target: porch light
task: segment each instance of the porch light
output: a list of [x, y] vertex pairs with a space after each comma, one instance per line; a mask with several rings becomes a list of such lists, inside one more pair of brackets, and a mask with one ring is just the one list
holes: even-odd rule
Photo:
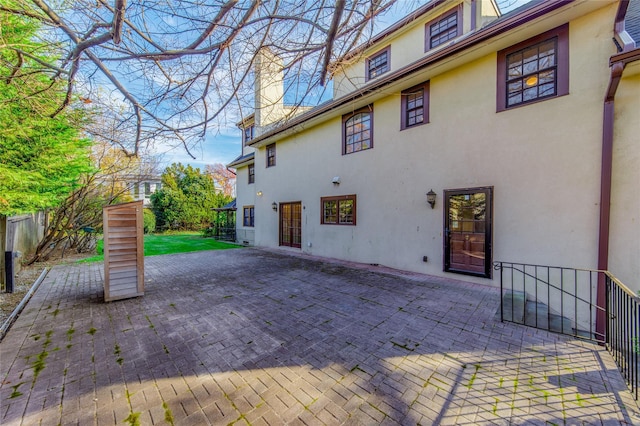
[[277, 212], [278, 207], [276, 202], [274, 202], [273, 201], [272, 206], [273, 211], [276, 211]]
[[537, 76], [534, 75], [529, 77], [525, 80], [525, 84], [529, 87], [533, 86], [537, 84], [538, 80]]
[[263, 194], [263, 192], [261, 191], [259, 191], [255, 194], [258, 196], [262, 196]]
[[435, 203], [437, 194], [431, 189], [430, 190], [426, 195], [427, 197], [427, 201], [430, 205], [433, 210]]

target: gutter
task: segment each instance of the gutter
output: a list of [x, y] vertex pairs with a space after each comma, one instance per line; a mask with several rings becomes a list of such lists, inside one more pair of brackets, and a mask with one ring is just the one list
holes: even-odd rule
[[[602, 142], [600, 203], [597, 270], [608, 271], [610, 233], [611, 196], [612, 182], [613, 154], [615, 115], [615, 96], [626, 65], [631, 62], [640, 60], [640, 49], [636, 49], [634, 41], [625, 29], [625, 19], [630, 0], [620, 0], [614, 24], [614, 41], [622, 51], [618, 54], [611, 57], [610, 62], [611, 73], [604, 100], [603, 115], [603, 133]], [[606, 291], [604, 274], [599, 274], [597, 293], [597, 305], [606, 308]], [[606, 323], [606, 312], [600, 309], [596, 318], [596, 332], [605, 335]]]
[[294, 129], [312, 119], [318, 118], [324, 114], [363, 98], [380, 90], [396, 82], [409, 75], [429, 67], [451, 56], [509, 30], [526, 24], [535, 19], [576, 1], [577, 0], [559, 0], [555, 1], [544, 1], [536, 4], [520, 13], [504, 19], [495, 21], [477, 32], [469, 34], [460, 40], [432, 54], [404, 67], [349, 94], [335, 100], [330, 101], [296, 117], [287, 123], [279, 127], [254, 138], [248, 146], [260, 146], [273, 137]]

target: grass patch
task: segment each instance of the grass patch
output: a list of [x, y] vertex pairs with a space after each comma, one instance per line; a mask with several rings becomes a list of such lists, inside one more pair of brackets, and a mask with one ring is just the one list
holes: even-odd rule
[[[144, 255], [148, 256], [213, 250], [219, 250], [244, 247], [243, 246], [217, 241], [212, 238], [206, 238], [198, 233], [181, 233], [179, 234], [149, 234], [144, 236]], [[80, 260], [79, 263], [98, 262], [104, 260], [104, 243], [101, 238], [97, 243], [96, 249], [97, 255]]]
[[169, 424], [172, 426], [174, 425], [174, 420], [171, 409], [169, 408], [167, 403], [165, 402], [163, 402], [162, 406], [165, 412], [164, 420]]

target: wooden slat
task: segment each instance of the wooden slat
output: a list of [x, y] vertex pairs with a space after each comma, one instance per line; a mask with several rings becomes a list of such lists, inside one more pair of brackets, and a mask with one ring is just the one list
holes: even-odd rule
[[143, 208], [142, 201], [120, 205], [108, 206], [103, 209], [104, 244], [105, 256], [105, 278], [104, 291], [105, 301], [108, 301], [144, 295], [143, 219]]

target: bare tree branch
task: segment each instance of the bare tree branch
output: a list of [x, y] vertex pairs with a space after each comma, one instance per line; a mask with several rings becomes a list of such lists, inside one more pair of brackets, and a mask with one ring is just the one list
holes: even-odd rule
[[[40, 36], [57, 54], [41, 56], [36, 52], [23, 51], [19, 46], [9, 46], [15, 53], [8, 75], [0, 75], [1, 79], [17, 84], [15, 80], [39, 72], [56, 82], [65, 84], [66, 93], [56, 112], [61, 111], [78, 99], [101, 106], [112, 118], [120, 121], [119, 127], [127, 130], [114, 142], [130, 153], [137, 154], [144, 145], [160, 144], [181, 146], [188, 154], [210, 134], [229, 126], [223, 114], [230, 114], [232, 123], [242, 114], [241, 108], [252, 108], [254, 95], [253, 66], [255, 56], [262, 47], [267, 47], [283, 59], [289, 97], [296, 96], [290, 102], [298, 104], [309, 101], [316, 88], [325, 83], [345, 59], [348, 52], [371, 37], [373, 20], [398, 0], [276, 0], [265, 2], [258, 0], [213, 0], [206, 2], [187, 0], [76, 0], [72, 2], [45, 0], [12, 0], [0, 8], [0, 13], [10, 14], [37, 21], [42, 30]], [[24, 69], [20, 58], [35, 65], [36, 69]], [[47, 90], [41, 85], [37, 91]]]

